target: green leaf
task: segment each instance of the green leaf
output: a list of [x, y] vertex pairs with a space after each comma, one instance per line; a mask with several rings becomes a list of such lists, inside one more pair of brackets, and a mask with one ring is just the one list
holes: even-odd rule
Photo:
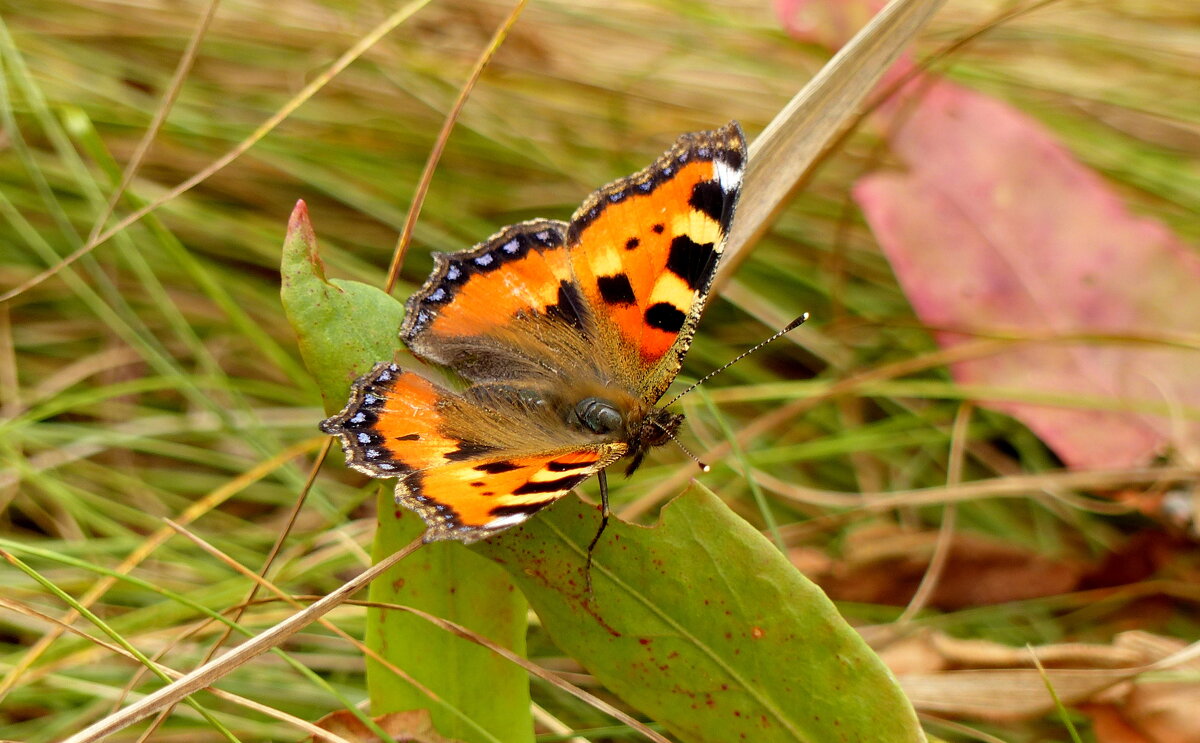
[[[410, 614], [373, 607], [368, 610], [367, 645], [436, 694], [442, 701], [436, 702], [378, 662], [368, 661], [367, 677], [373, 715], [416, 708], [430, 709], [437, 729], [444, 735], [472, 743], [521, 743], [534, 740], [529, 685], [525, 672], [481, 647], [443, 631]], [[291, 216], [283, 253], [283, 306], [299, 341], [303, 360], [319, 383], [327, 411], [340, 410], [347, 399], [351, 382], [378, 362], [396, 357], [403, 305], [381, 290], [353, 281], [327, 280], [304, 202], [299, 203]], [[522, 655], [525, 648], [527, 604], [502, 569], [455, 542], [427, 545], [370, 585], [371, 602], [412, 606], [463, 625]], [[372, 555], [377, 559], [403, 547], [424, 530], [417, 515], [395, 506], [389, 483], [378, 496], [379, 523]]]
[[541, 516], [474, 548], [505, 566], [530, 601], [553, 640], [613, 692], [688, 743], [727, 743], [731, 741], [827, 743], [831, 741], [895, 743], [925, 741], [913, 710], [890, 673], [821, 591], [790, 565], [777, 548], [706, 489], [695, 488], [669, 504], [654, 529], [612, 521], [595, 551], [593, 569], [594, 595], [588, 597], [583, 570], [586, 546], [599, 526], [597, 510], [570, 496]]
[[[532, 743], [533, 737], [528, 678], [524, 670], [472, 642], [437, 629], [419, 617], [404, 612], [370, 610], [366, 643], [440, 696], [450, 708], [432, 704], [424, 694], [373, 660], [368, 660], [367, 679], [374, 714], [418, 708], [430, 708], [436, 727], [444, 735], [469, 742]], [[370, 602], [408, 605], [456, 622], [524, 656], [528, 605], [501, 568], [456, 542], [429, 543], [390, 573], [372, 583], [369, 593]], [[389, 487], [384, 488], [377, 501], [381, 516], [372, 556], [377, 560], [408, 544], [425, 529], [418, 515], [396, 506]]]
[[304, 362], [318, 383], [328, 412], [340, 410], [345, 404], [351, 382], [378, 362], [393, 359], [398, 347], [397, 335], [403, 316], [403, 306], [384, 291], [358, 282], [327, 279], [305, 203], [299, 200], [290, 218], [283, 250], [281, 298], [286, 315], [297, 337]]

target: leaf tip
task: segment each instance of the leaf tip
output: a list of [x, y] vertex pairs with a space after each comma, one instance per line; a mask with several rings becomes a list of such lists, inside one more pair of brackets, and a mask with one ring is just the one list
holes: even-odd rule
[[301, 224], [308, 225], [311, 230], [311, 227], [306, 202], [302, 199], [298, 199], [294, 207], [289, 220], [289, 232]]
[[323, 283], [328, 283], [323, 262], [320, 257], [315, 233], [309, 215], [306, 203], [303, 199], [298, 199], [289, 218], [284, 247], [285, 281], [287, 272], [286, 267], [290, 264], [294, 266], [301, 263], [307, 263], [313, 275]]

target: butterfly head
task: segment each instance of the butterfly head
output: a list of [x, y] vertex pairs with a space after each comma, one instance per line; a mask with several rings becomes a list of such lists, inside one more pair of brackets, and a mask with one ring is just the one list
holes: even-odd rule
[[626, 470], [626, 475], [632, 474], [640, 465], [649, 449], [665, 444], [673, 438], [684, 419], [683, 414], [673, 413], [663, 408], [654, 408], [641, 421], [636, 431], [629, 439], [631, 460]]

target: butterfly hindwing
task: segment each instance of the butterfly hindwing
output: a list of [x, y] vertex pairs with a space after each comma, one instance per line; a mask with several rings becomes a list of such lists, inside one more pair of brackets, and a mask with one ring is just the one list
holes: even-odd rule
[[391, 363], [380, 363], [354, 383], [349, 403], [340, 413], [323, 421], [320, 427], [324, 432], [340, 436], [349, 466], [372, 477], [398, 477], [441, 463], [447, 454], [457, 449], [457, 443], [441, 433], [442, 416], [438, 405], [449, 393], [423, 377]]
[[[538, 454], [472, 459], [437, 467], [400, 480], [396, 492], [398, 502], [421, 513], [429, 527], [426, 540], [455, 539], [469, 543], [520, 523], [567, 494], [576, 486], [620, 457], [624, 450], [624, 446], [603, 444], [588, 448], [563, 450]], [[436, 504], [431, 505], [430, 494], [436, 494]]]
[[[590, 440], [584, 434], [564, 435], [560, 445], [553, 444], [548, 420], [539, 417], [518, 394], [493, 391], [471, 397], [451, 392], [413, 372], [383, 362], [355, 383], [353, 395], [345, 410], [321, 423], [323, 431], [340, 436], [351, 467], [373, 477], [397, 478], [396, 501], [420, 514], [428, 525], [427, 540], [448, 539], [471, 542], [518, 523], [559, 498], [625, 453], [625, 444]], [[523, 433], [517, 427], [523, 424], [531, 428]]]

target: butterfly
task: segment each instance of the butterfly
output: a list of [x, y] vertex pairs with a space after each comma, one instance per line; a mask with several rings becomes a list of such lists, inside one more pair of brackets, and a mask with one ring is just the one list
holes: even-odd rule
[[380, 363], [353, 384], [348, 405], [320, 425], [323, 431], [340, 437], [349, 467], [376, 478], [396, 478], [396, 502], [418, 513], [427, 525], [424, 541], [449, 540], [471, 543], [521, 523], [598, 473], [607, 519], [606, 467], [627, 456], [631, 474], [650, 448], [668, 442], [684, 417], [655, 406], [677, 375], [693, 337], [723, 251], [739, 195], [746, 156], [745, 138], [737, 122], [718, 129], [686, 134], [648, 168], [606, 185], [589, 196], [568, 222], [540, 218], [509, 226], [467, 251], [434, 255], [435, 267], [428, 281], [408, 299], [400, 336], [412, 354], [465, 380], [466, 388], [458, 392], [393, 363]]

